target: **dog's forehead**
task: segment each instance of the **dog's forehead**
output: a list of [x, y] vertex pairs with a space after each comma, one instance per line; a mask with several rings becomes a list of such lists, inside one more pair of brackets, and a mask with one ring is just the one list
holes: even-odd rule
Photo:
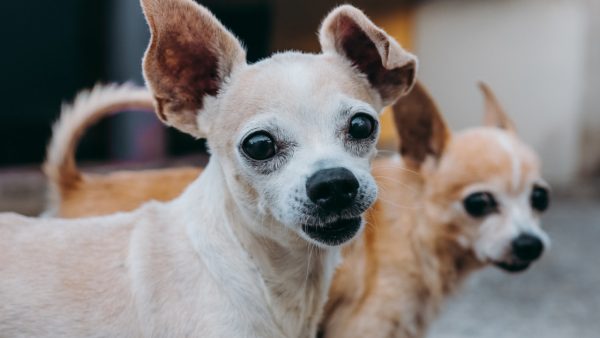
[[539, 166], [537, 156], [530, 148], [511, 133], [495, 128], [481, 127], [464, 131], [453, 136], [445, 151], [440, 163], [439, 169], [436, 174], [437, 181], [448, 189], [457, 193], [468, 185], [486, 183], [496, 183], [501, 189], [514, 193], [522, 192], [531, 181], [540, 178]]
[[294, 52], [287, 52], [274, 55], [258, 63], [249, 66], [243, 77], [237, 83], [243, 85], [260, 85], [267, 93], [272, 89], [287, 89], [296, 94], [307, 93], [313, 95], [318, 95], [321, 89], [336, 89], [352, 95], [362, 96], [366, 101], [371, 95], [366, 89], [368, 82], [345, 60], [337, 56], [320, 54], [306, 54]]
[[301, 111], [307, 111], [322, 112], [342, 97], [346, 97], [372, 104], [373, 96], [367, 81], [356, 70], [343, 60], [335, 56], [294, 53], [289, 52], [276, 55], [247, 67], [235, 74], [226, 90], [221, 119], [231, 127], [238, 126], [249, 119], [254, 115], [262, 113], [275, 113], [283, 117], [287, 114], [294, 115]]

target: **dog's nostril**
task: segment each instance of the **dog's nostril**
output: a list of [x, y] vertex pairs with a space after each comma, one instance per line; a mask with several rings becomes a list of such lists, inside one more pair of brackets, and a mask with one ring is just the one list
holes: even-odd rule
[[315, 173], [307, 180], [306, 187], [308, 197], [314, 203], [326, 210], [331, 211], [339, 211], [351, 205], [357, 194], [359, 186], [358, 180], [350, 170], [340, 167], [320, 170]]
[[311, 197], [311, 200], [319, 202], [323, 202], [331, 196], [333, 192], [332, 191], [329, 184], [320, 184], [315, 186], [314, 186], [312, 190], [309, 190], [309, 197]]
[[522, 234], [512, 241], [512, 246], [513, 254], [519, 259], [525, 261], [532, 261], [540, 257], [543, 251], [544, 247], [542, 241], [537, 237], [532, 235], [526, 234]]

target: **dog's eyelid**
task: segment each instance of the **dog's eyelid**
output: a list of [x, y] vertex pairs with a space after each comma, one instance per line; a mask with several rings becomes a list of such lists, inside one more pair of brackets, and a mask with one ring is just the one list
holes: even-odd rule
[[539, 188], [547, 190], [549, 192], [553, 191], [552, 190], [549, 184], [543, 180], [537, 180], [532, 183], [531, 188], [532, 190], [536, 188]]
[[370, 115], [374, 117], [374, 118], [378, 118], [380, 114], [376, 112], [374, 108], [367, 103], [363, 101], [348, 98], [348, 100], [344, 100], [344, 102], [340, 103], [338, 109], [341, 113], [339, 117], [342, 118], [349, 118], [357, 113], [362, 112]]
[[347, 111], [347, 115], [346, 113], [347, 118], [350, 118], [358, 114], [365, 114], [371, 116], [373, 119], [378, 120], [380, 114], [378, 114], [371, 108], [364, 106], [353, 106], [355, 107], [350, 107]]
[[242, 135], [239, 140], [238, 143], [242, 143], [245, 139], [249, 137], [249, 136], [258, 132], [264, 132], [269, 134], [273, 134], [270, 130], [265, 128], [261, 128], [257, 126], [244, 131], [244, 132], [240, 134]]
[[278, 128], [275, 124], [271, 123], [260, 123], [262, 124], [257, 124], [244, 129], [240, 134], [241, 136], [239, 137], [238, 144], [240, 144], [247, 138], [254, 133], [263, 132], [271, 135], [276, 142], [285, 139], [285, 133], [282, 132], [280, 128]]
[[474, 183], [470, 185], [471, 186], [458, 191], [462, 191], [459, 195], [461, 199], [464, 199], [469, 196], [473, 194], [480, 193], [487, 193], [491, 195], [491, 196], [495, 198], [499, 195], [501, 194], [498, 189], [494, 188], [494, 186], [493, 185], [483, 184], [478, 184]]

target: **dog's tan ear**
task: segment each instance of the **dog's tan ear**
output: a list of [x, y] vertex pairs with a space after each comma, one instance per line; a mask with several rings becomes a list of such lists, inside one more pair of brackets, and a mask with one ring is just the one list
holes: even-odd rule
[[393, 103], [401, 96], [410, 90], [415, 80], [417, 65], [417, 60], [415, 56], [407, 52], [392, 38], [385, 32], [370, 21], [363, 12], [349, 5], [342, 5], [331, 11], [322, 23], [319, 34], [320, 43], [324, 53], [334, 52], [349, 60], [360, 72], [364, 74], [372, 86], [380, 95], [383, 106]]
[[400, 152], [406, 164], [413, 169], [418, 170], [423, 162], [428, 158], [432, 157], [437, 160], [442, 154], [451, 134], [443, 117], [436, 104], [424, 86], [418, 81], [410, 92], [393, 106], [393, 114], [396, 127], [400, 140]]
[[515, 125], [503, 108], [500, 104], [497, 98], [491, 89], [487, 84], [483, 82], [479, 82], [478, 85], [484, 96], [485, 106], [484, 126], [497, 127], [512, 132], [516, 133], [516, 129]]
[[148, 86], [154, 95], [157, 113], [162, 121], [196, 137], [205, 137], [207, 126], [199, 126], [197, 118], [211, 108], [207, 98], [217, 96], [227, 78], [238, 66], [246, 64], [245, 51], [238, 40], [207, 10], [191, 0], [140, 0], [151, 32], [151, 40], [143, 60], [143, 71]]

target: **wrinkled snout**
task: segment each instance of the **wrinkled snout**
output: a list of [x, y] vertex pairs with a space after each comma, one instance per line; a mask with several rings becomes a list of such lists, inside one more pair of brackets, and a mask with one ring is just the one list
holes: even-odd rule
[[306, 183], [306, 191], [309, 198], [312, 202], [325, 211], [333, 213], [338, 212], [350, 207], [355, 201], [359, 187], [359, 183], [356, 177], [350, 170], [341, 167], [333, 168], [319, 170], [309, 177]]

